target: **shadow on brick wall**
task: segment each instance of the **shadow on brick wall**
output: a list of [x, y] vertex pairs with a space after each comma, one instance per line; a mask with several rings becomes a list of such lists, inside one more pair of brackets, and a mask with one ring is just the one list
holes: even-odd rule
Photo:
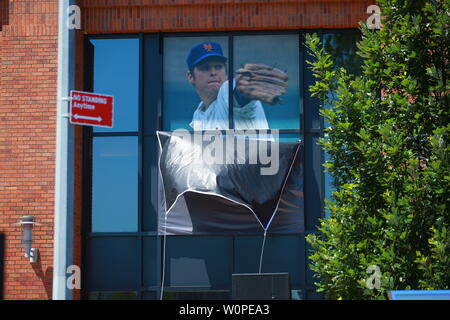
[[45, 271], [45, 273], [42, 267], [41, 260], [39, 260], [39, 262], [31, 264], [35, 273], [40, 279], [45, 289], [48, 301], [52, 299], [52, 287], [53, 271], [53, 267], [47, 267]]
[[2, 29], [3, 25], [8, 25], [9, 23], [9, 11], [10, 1], [8, 0], [0, 0], [0, 32]]

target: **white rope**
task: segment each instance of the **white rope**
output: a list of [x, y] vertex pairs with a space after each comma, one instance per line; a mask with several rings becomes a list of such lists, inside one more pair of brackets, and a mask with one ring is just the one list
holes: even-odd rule
[[[266, 237], [267, 235], [267, 231], [269, 228], [274, 218], [279, 206], [281, 200], [281, 196], [286, 186], [289, 177], [293, 167], [295, 160], [300, 149], [301, 144], [299, 142], [299, 145], [298, 145], [291, 164], [287, 174], [285, 180], [281, 189], [280, 197], [279, 198], [275, 209], [265, 229], [261, 222], [260, 223], [263, 227], [264, 231], [264, 235], [263, 242], [261, 250], [260, 259], [259, 270], [259, 274], [263, 273], [262, 272], [262, 264], [265, 246]], [[256, 217], [256, 213], [254, 213], [255, 215]]]
[[299, 151], [301, 145], [300, 142], [296, 149], [293, 159], [285, 179], [283, 185], [281, 189], [280, 196], [277, 203], [276, 207], [265, 229], [266, 232], [269, 228], [275, 216], [280, 204], [281, 200], [282, 194], [285, 188], [290, 175]]
[[[161, 281], [160, 300], [164, 300], [163, 299], [165, 280], [166, 250], [166, 246], [167, 224], [167, 213], [168, 215], [167, 207], [167, 203], [165, 197], [165, 192], [163, 192], [164, 194], [165, 215], [164, 222], [163, 246], [162, 251], [163, 249], [162, 266]], [[157, 131], [157, 136], [158, 142], [160, 149], [159, 148], [158, 166], [158, 170], [160, 178], [161, 183], [164, 191], [164, 185], [162, 177], [161, 167], [160, 167], [162, 151], [162, 146], [160, 138], [160, 133], [161, 132]]]
[[264, 252], [265, 246], [266, 237], [267, 233], [267, 229], [263, 230], [265, 231], [264, 233], [263, 242], [261, 250], [260, 258], [259, 269], [259, 274], [263, 273], [262, 272], [262, 264]]
[[165, 278], [166, 252], [166, 248], [167, 228], [167, 214], [166, 212], [165, 216], [163, 240], [163, 253], [162, 262], [161, 289], [160, 300], [163, 300], [164, 287], [165, 283]]

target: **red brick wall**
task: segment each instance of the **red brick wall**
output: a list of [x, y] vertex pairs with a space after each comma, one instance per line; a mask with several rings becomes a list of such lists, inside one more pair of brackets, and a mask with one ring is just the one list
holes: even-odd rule
[[367, 19], [366, 9], [369, 5], [374, 4], [376, 0], [231, 0], [137, 0], [133, 1], [121, 0], [79, 0], [78, 3], [82, 10], [83, 17], [82, 21], [83, 29], [88, 33], [155, 32], [174, 32], [228, 30], [265, 30], [288, 29], [330, 28], [353, 28], [358, 26], [358, 22]]
[[[10, 0], [8, 25], [4, 25], [0, 34], [0, 202], [0, 231], [6, 235], [4, 299], [51, 299], [53, 253], [53, 220], [55, 153], [55, 128], [57, 61], [57, 0], [28, 1]], [[40, 249], [40, 262], [32, 265], [24, 256], [21, 228], [11, 225], [25, 215], [32, 215], [45, 225], [35, 228], [36, 239], [33, 247]]]

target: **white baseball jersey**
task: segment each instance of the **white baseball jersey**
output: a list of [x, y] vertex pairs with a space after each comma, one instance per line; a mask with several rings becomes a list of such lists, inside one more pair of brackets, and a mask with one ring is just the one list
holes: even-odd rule
[[[228, 101], [229, 91], [228, 80], [221, 85], [217, 97], [206, 110], [203, 110], [203, 102], [200, 103], [193, 115], [193, 119], [190, 125], [194, 130], [224, 130], [228, 129], [228, 122], [229, 112]], [[234, 107], [234, 113], [235, 129], [239, 130], [260, 129], [269, 129], [268, 124], [261, 102], [257, 100], [253, 100], [241, 107]], [[236, 106], [237, 102], [235, 101], [234, 105]]]

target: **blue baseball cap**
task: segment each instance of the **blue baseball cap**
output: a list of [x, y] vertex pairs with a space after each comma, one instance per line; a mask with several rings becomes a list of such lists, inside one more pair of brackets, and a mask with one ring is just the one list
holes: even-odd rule
[[190, 71], [199, 63], [205, 59], [209, 57], [219, 57], [224, 63], [227, 59], [223, 54], [221, 45], [215, 42], [204, 42], [191, 48], [187, 57], [186, 62]]

